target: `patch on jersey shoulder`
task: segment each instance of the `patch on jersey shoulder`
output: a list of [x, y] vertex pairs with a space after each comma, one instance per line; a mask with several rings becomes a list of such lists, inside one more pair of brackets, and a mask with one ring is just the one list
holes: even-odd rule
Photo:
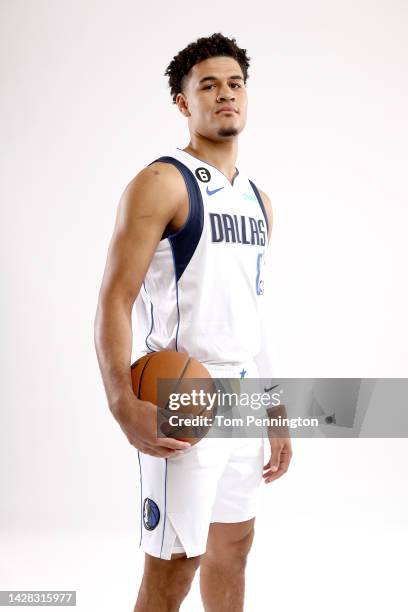
[[143, 504], [143, 523], [145, 528], [150, 531], [154, 530], [157, 526], [160, 520], [160, 512], [158, 507], [156, 503], [150, 498], [146, 497]]
[[208, 169], [204, 167], [200, 167], [195, 170], [195, 174], [196, 178], [202, 182], [207, 183], [211, 180], [211, 175]]

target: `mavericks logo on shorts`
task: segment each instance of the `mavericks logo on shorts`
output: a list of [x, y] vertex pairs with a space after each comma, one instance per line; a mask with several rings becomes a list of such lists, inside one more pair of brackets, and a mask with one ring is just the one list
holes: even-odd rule
[[158, 507], [156, 503], [151, 499], [147, 497], [144, 501], [143, 506], [143, 522], [146, 529], [150, 531], [155, 529], [159, 522], [160, 518], [160, 512]]

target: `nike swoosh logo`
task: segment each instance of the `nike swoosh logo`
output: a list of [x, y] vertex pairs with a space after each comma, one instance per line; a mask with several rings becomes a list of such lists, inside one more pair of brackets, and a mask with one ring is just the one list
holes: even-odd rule
[[279, 386], [279, 384], [278, 384], [276, 385], [275, 385], [269, 388], [264, 388], [264, 391], [267, 392], [268, 392]]
[[207, 194], [211, 196], [212, 195], [219, 191], [220, 190], [221, 190], [225, 187], [221, 187], [214, 190], [209, 190], [209, 189], [208, 185], [206, 189]]

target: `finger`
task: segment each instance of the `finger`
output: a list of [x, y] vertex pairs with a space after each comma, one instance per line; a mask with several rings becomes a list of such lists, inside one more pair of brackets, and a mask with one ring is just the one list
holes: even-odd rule
[[272, 472], [267, 473], [263, 475], [263, 477], [266, 483], [272, 482], [273, 481], [281, 477], [287, 470], [285, 469], [279, 469], [278, 471], [274, 473]]
[[145, 454], [148, 454], [154, 456], [159, 456], [157, 452], [157, 451], [156, 447], [145, 442], [141, 442], [140, 439], [130, 443], [139, 451]]
[[183, 454], [184, 451], [180, 450], [160, 449], [159, 447], [155, 447], [151, 452], [148, 453], [160, 458], [169, 458], [177, 456]]
[[275, 476], [267, 479], [264, 481], [266, 485], [267, 484], [268, 484], [276, 480], [282, 476], [283, 474], [276, 475], [275, 473]]
[[156, 452], [148, 448], [139, 448], [138, 450], [143, 453], [143, 454], [152, 456], [159, 457]]
[[179, 450], [175, 450], [173, 451], [169, 451], [170, 454], [167, 455], [168, 458], [171, 458], [176, 457], [183, 454], [184, 451]]
[[183, 453], [183, 450], [173, 449], [169, 449], [165, 447], [158, 446], [150, 444], [145, 442], [141, 443], [139, 439], [137, 444], [136, 448], [142, 452], [155, 456], [165, 458], [176, 456]]
[[263, 479], [268, 480], [266, 479], [274, 478], [283, 473], [283, 470], [279, 470], [276, 472], [269, 471], [263, 474]]
[[157, 457], [166, 458], [170, 457], [175, 456], [182, 453], [182, 450], [173, 449], [169, 449], [161, 446], [153, 445], [139, 439], [132, 439], [131, 444], [138, 450], [143, 453], [151, 455]]
[[177, 455], [181, 454], [184, 452], [181, 450], [176, 450], [169, 449], [162, 447], [155, 447], [155, 451], [157, 452], [160, 457], [166, 458]]
[[288, 471], [286, 470], [288, 469], [290, 462], [290, 458], [291, 457], [281, 456], [281, 460], [278, 466], [278, 470], [274, 470], [272, 464], [268, 465], [264, 466], [264, 470], [268, 470], [268, 472], [266, 472], [262, 475], [265, 477], [266, 473], [270, 473], [271, 475], [276, 474], [282, 470]]
[[164, 447], [169, 449], [178, 450], [184, 450], [191, 447], [191, 443], [185, 442], [171, 438], [157, 438], [154, 443], [158, 446]]
[[[286, 455], [282, 452], [281, 455], [279, 459], [278, 468], [282, 467], [284, 465], [289, 465], [291, 459], [291, 455]], [[271, 458], [263, 467], [264, 470], [272, 469], [272, 466], [277, 464], [274, 464]]]

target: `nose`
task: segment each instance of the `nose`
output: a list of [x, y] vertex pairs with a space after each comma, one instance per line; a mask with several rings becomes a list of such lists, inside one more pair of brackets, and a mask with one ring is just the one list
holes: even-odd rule
[[217, 98], [217, 102], [218, 101], [235, 100], [235, 95], [233, 91], [229, 91], [228, 89], [224, 89], [218, 94]]

